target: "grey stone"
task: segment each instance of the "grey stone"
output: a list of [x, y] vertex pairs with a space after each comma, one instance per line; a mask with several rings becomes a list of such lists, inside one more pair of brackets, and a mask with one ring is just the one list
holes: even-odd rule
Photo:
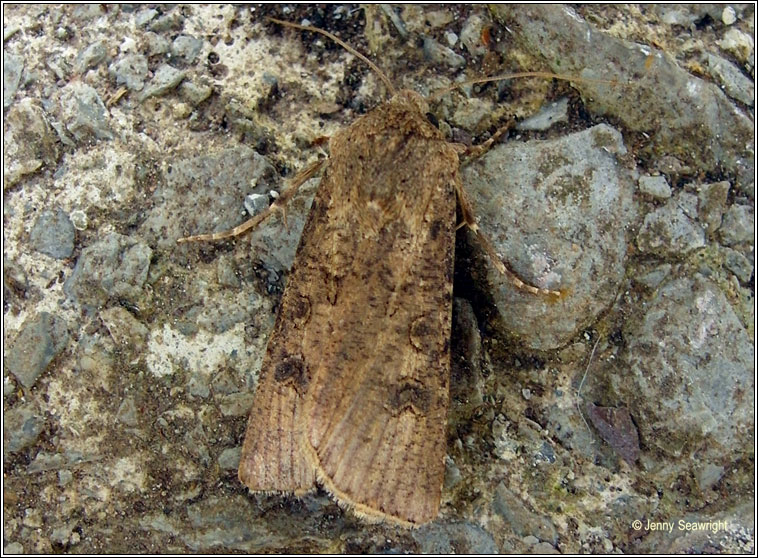
[[724, 248], [725, 254], [724, 263], [725, 267], [733, 273], [741, 283], [748, 283], [753, 274], [754, 268], [753, 262], [737, 251], [730, 248]]
[[745, 205], [733, 204], [723, 215], [721, 226], [719, 230], [719, 235], [722, 243], [727, 246], [732, 246], [744, 243], [751, 242], [754, 238], [754, 212], [752, 207]]
[[54, 134], [44, 111], [37, 102], [29, 98], [24, 98], [9, 109], [5, 120], [4, 147], [4, 166], [3, 175], [5, 180], [4, 189], [12, 186], [24, 177], [55, 165], [59, 154], [59, 148]]
[[64, 285], [64, 292], [73, 299], [85, 305], [101, 305], [111, 298], [122, 298], [134, 303], [140, 299], [142, 288], [146, 280], [152, 254], [152, 250], [145, 244], [133, 238], [111, 232], [99, 241], [83, 250], [72, 274]]
[[61, 54], [53, 54], [47, 58], [46, 63], [47, 67], [54, 73], [58, 80], [63, 80], [68, 81], [71, 77], [73, 70], [72, 64]]
[[450, 120], [450, 124], [466, 130], [474, 130], [478, 129], [491, 118], [493, 110], [493, 102], [487, 99], [475, 98], [470, 98], [458, 104]]
[[451, 49], [439, 43], [431, 37], [425, 36], [423, 39], [423, 50], [425, 57], [435, 63], [443, 64], [452, 68], [460, 68], [466, 65], [465, 58], [456, 53]]
[[252, 290], [243, 290], [227, 294], [221, 293], [211, 299], [206, 299], [204, 309], [196, 316], [196, 324], [200, 327], [216, 333], [221, 333], [228, 330], [238, 323], [247, 323], [261, 308], [261, 296]]
[[669, 455], [677, 456], [698, 447], [698, 463], [721, 463], [726, 455], [735, 460], [748, 448], [753, 419], [754, 393], [753, 345], [749, 336], [721, 291], [714, 285], [701, 277], [675, 279], [659, 288], [653, 300], [649, 301], [641, 320], [628, 321], [624, 333], [627, 344], [623, 358], [626, 374], [614, 374], [611, 379], [619, 400], [626, 402], [638, 428], [643, 447], [656, 446]]
[[547, 429], [554, 434], [564, 447], [591, 460], [596, 457], [598, 441], [587, 425], [586, 418], [576, 410], [576, 406], [569, 406], [559, 400], [559, 403], [551, 404], [547, 411]]
[[650, 253], [662, 256], [682, 254], [705, 246], [705, 233], [699, 223], [686, 214], [687, 205], [679, 203], [680, 199], [688, 200], [690, 198], [682, 198], [681, 194], [668, 201], [665, 205], [654, 210], [646, 215], [637, 237], [638, 248], [643, 252]]
[[210, 388], [206, 378], [202, 376], [193, 376], [188, 382], [187, 386], [189, 394], [195, 397], [206, 398], [210, 395]]
[[237, 447], [235, 448], [227, 448], [222, 451], [218, 458], [219, 467], [223, 470], [237, 470], [240, 462], [242, 447]]
[[661, 14], [660, 20], [667, 25], [686, 26], [692, 24], [697, 20], [697, 14], [690, 11], [685, 8], [677, 6], [675, 7], [669, 7], [667, 6]]
[[66, 212], [60, 209], [54, 210], [45, 210], [38, 217], [30, 233], [30, 241], [33, 248], [37, 251], [57, 259], [65, 259], [70, 257], [74, 251], [75, 229]]
[[104, 15], [104, 7], [97, 4], [80, 4], [73, 7], [72, 13], [72, 17], [80, 23], [87, 23]]
[[[156, 189], [153, 198], [153, 206], [140, 230], [142, 235], [159, 248], [177, 252], [175, 239], [192, 234], [217, 232], [228, 230], [242, 223], [246, 218], [242, 212], [245, 196], [252, 190], [257, 193], [268, 192], [277, 179], [275, 169], [268, 160], [244, 145], [217, 153], [173, 161], [165, 185]], [[310, 204], [319, 180], [315, 179], [303, 185], [287, 207], [287, 227], [283, 223], [281, 213], [276, 212], [250, 233], [251, 253], [268, 268], [276, 270], [288, 269], [291, 265]], [[195, 249], [191, 244], [179, 250]]]
[[226, 417], [231, 416], [246, 416], [249, 414], [254, 398], [254, 393], [232, 393], [218, 398], [218, 405], [222, 415]]
[[711, 463], [706, 463], [697, 473], [697, 479], [698, 485], [703, 491], [712, 489], [715, 484], [722, 478], [725, 470], [723, 466], [718, 465]]
[[176, 251], [176, 239], [191, 234], [217, 232], [230, 229], [245, 220], [242, 212], [245, 195], [253, 188], [258, 191], [265, 191], [275, 177], [275, 170], [269, 161], [246, 146], [241, 146], [216, 153], [171, 161], [170, 171], [166, 176], [165, 184], [158, 187], [153, 196], [153, 207], [140, 230], [150, 243], [164, 249]]
[[749, 106], [754, 106], [755, 94], [755, 87], [753, 81], [744, 75], [737, 66], [722, 57], [709, 53], [706, 56], [707, 64], [712, 75], [719, 81], [727, 95]]
[[232, 288], [238, 288], [240, 285], [240, 281], [236, 274], [235, 266], [233, 260], [228, 255], [223, 255], [218, 258], [217, 267], [217, 278], [220, 285]]
[[749, 64], [754, 52], [754, 38], [736, 28], [733, 28], [728, 30], [717, 44], [726, 51], [732, 54], [742, 63]]
[[250, 215], [254, 216], [260, 213], [269, 207], [269, 197], [264, 194], [250, 194], [245, 197], [244, 204], [245, 208]]
[[127, 396], [123, 401], [119, 407], [116, 415], [118, 420], [125, 425], [132, 427], [136, 427], [138, 424], [137, 409], [133, 398]]
[[568, 98], [562, 98], [557, 101], [550, 103], [536, 114], [520, 122], [516, 127], [519, 130], [545, 131], [555, 124], [568, 121]]
[[403, 21], [396, 12], [394, 7], [388, 4], [380, 4], [379, 7], [391, 21], [397, 31], [403, 39], [407, 39], [409, 35], [408, 31]]
[[63, 525], [53, 529], [50, 537], [51, 541], [63, 546], [70, 545], [74, 540], [78, 541], [79, 537], [78, 533], [72, 533], [72, 527], [68, 525]]
[[474, 12], [467, 19], [464, 23], [461, 32], [461, 41], [465, 47], [472, 56], [481, 56], [487, 53], [487, 47], [482, 43], [481, 34], [483, 28], [487, 21], [482, 15]]
[[3, 107], [8, 108], [12, 104], [19, 86], [23, 72], [24, 65], [24, 61], [22, 57], [9, 52], [3, 51]]
[[61, 95], [62, 118], [65, 124], [66, 128], [77, 141], [91, 140], [93, 137], [97, 139], [111, 139], [113, 135], [110, 129], [108, 121], [109, 116], [104, 104], [96, 90], [88, 84], [78, 81], [73, 81], [64, 87]]
[[[179, 531], [185, 532], [181, 539], [193, 550], [220, 548], [235, 549], [250, 552], [269, 546], [276, 546], [277, 537], [262, 525], [251, 522], [250, 518], [256, 515], [251, 501], [240, 495], [227, 498], [210, 497], [187, 507], [187, 517], [192, 529]], [[175, 527], [166, 532], [176, 532]]]
[[135, 17], [135, 25], [138, 27], [144, 27], [154, 19], [158, 14], [157, 10], [151, 8], [145, 9], [138, 12]]
[[75, 450], [67, 450], [62, 453], [57, 453], [39, 452], [34, 459], [29, 465], [27, 469], [28, 473], [36, 473], [54, 470], [58, 470], [64, 467], [71, 467], [78, 464], [93, 461], [93, 458]]
[[151, 56], [162, 55], [166, 54], [169, 52], [171, 44], [167, 38], [153, 32], [145, 32], [144, 37], [146, 44], [147, 54]]
[[666, 176], [650, 176], [646, 175], [639, 178], [638, 182], [640, 191], [642, 193], [657, 199], [666, 199], [670, 198], [672, 194], [671, 189], [665, 177]]
[[[676, 60], [655, 49], [613, 37], [596, 30], [569, 7], [564, 5], [532, 4], [527, 6], [499, 4], [493, 7], [492, 14], [513, 32], [513, 38], [522, 48], [542, 56], [554, 72], [590, 78], [575, 84], [589, 109], [596, 114], [608, 114], [619, 118], [627, 130], [643, 132], [650, 136], [649, 149], [656, 153], [666, 152], [675, 153], [698, 169], [708, 171], [721, 167], [732, 171], [743, 165], [752, 167], [753, 123], [749, 117], [737, 110], [718, 86], [698, 78], [676, 64]], [[615, 80], [624, 86], [611, 85], [600, 80]]]
[[140, 54], [126, 54], [113, 61], [109, 68], [109, 74], [116, 79], [117, 86], [123, 84], [129, 89], [133, 91], [138, 91], [143, 89], [148, 72], [148, 62], [146, 57]]
[[28, 405], [17, 407], [5, 411], [3, 418], [3, 451], [12, 453], [20, 451], [34, 444], [42, 431], [44, 424], [44, 420], [40, 417], [38, 412]]
[[727, 198], [730, 187], [729, 181], [716, 182], [718, 183], [705, 184], [698, 187], [698, 196], [699, 200], [698, 209], [699, 219], [709, 234], [715, 232], [721, 225], [723, 213], [726, 210]]
[[[252, 498], [238, 494], [221, 497], [212, 496], [188, 505], [186, 509], [186, 516], [189, 524], [182, 528], [174, 521], [162, 514], [154, 514], [144, 519], [143, 528], [155, 529], [180, 538], [182, 542], [195, 551], [211, 549], [230, 549], [250, 553], [286, 553], [292, 545], [327, 550], [339, 531], [344, 525], [325, 495], [321, 496], [309, 494], [297, 500], [302, 504], [291, 508], [284, 499], [284, 505], [267, 509], [268, 522], [255, 521], [260, 515], [260, 510]], [[284, 529], [270, 528], [278, 522]], [[331, 514], [327, 519], [326, 512]]]
[[189, 452], [197, 458], [204, 467], [206, 467], [210, 464], [211, 460], [210, 454], [207, 445], [207, 437], [201, 424], [199, 422], [193, 430], [186, 433], [184, 437], [184, 442]]
[[666, 278], [670, 274], [672, 266], [669, 264], [663, 264], [658, 266], [650, 271], [639, 276], [635, 277], [635, 281], [652, 290], [658, 287]]
[[452, 489], [454, 487], [459, 484], [462, 479], [462, 475], [460, 470], [452, 459], [448, 456], [446, 456], [445, 461], [445, 469], [444, 486], [446, 490]]
[[66, 469], [62, 469], [58, 471], [58, 484], [62, 487], [68, 485], [73, 479], [73, 473]]
[[734, 24], [737, 20], [736, 14], [734, 8], [730, 6], [725, 6], [722, 12], [722, 16], [721, 18], [723, 23], [728, 26]]
[[80, 209], [75, 209], [70, 213], [68, 217], [71, 221], [71, 223], [77, 231], [86, 231], [88, 223], [87, 214]]
[[193, 106], [197, 106], [211, 96], [213, 89], [210, 85], [198, 84], [186, 79], [180, 84], [179, 91], [181, 97]]
[[499, 550], [491, 534], [478, 525], [466, 522], [457, 522], [455, 523], [432, 523], [424, 525], [417, 529], [412, 531], [411, 534], [418, 544], [420, 553], [433, 555], [448, 554], [497, 554]]
[[181, 531], [180, 527], [167, 516], [163, 513], [158, 512], [151, 514], [147, 514], [140, 519], [140, 526], [144, 529], [150, 531], [155, 531], [163, 533], [169, 533], [173, 534]]
[[676, 202], [686, 216], [691, 219], [697, 220], [699, 216], [698, 209], [698, 199], [696, 195], [687, 191], [683, 191], [676, 195]]
[[9, 370], [25, 388], [31, 388], [53, 359], [65, 349], [69, 339], [69, 334], [66, 323], [62, 319], [46, 312], [41, 312], [25, 321], [19, 333], [7, 349], [6, 355], [6, 363]]
[[159, 17], [152, 22], [149, 27], [151, 31], [158, 33], [169, 31], [181, 30], [184, 24], [184, 16], [175, 11]]
[[555, 527], [549, 518], [535, 513], [528, 509], [526, 505], [502, 483], [496, 489], [492, 505], [494, 512], [502, 517], [515, 534], [522, 537], [531, 535], [542, 541], [555, 545], [557, 541], [557, 533]]
[[16, 23], [7, 22], [9, 23], [3, 30], [3, 41], [7, 41], [17, 33], [20, 31], [20, 26]]
[[148, 328], [136, 318], [127, 310], [121, 306], [114, 306], [100, 312], [99, 317], [108, 330], [113, 340], [119, 347], [129, 349], [138, 355], [143, 352], [148, 334]]
[[226, 395], [238, 392], [239, 391], [238, 378], [228, 370], [223, 370], [214, 377], [211, 383], [214, 394], [219, 395]]
[[167, 64], [162, 64], [156, 71], [150, 82], [139, 97], [140, 103], [150, 97], [157, 96], [161, 96], [167, 93], [179, 85], [186, 76], [186, 72], [175, 68]]
[[74, 71], [79, 74], [83, 73], [89, 69], [95, 67], [102, 62], [106, 58], [107, 52], [106, 45], [104, 40], [99, 40], [89, 45], [79, 53], [74, 62]]
[[539, 542], [533, 545], [529, 550], [529, 554], [539, 555], [558, 554], [562, 554], [554, 546], [546, 542]]
[[171, 53], [176, 57], [188, 64], [194, 63], [203, 46], [203, 41], [192, 36], [188, 35], [179, 35], [173, 42], [171, 46]]
[[[620, 133], [607, 126], [602, 125], [555, 140], [497, 145], [484, 156], [463, 169], [463, 179], [479, 220], [479, 226], [492, 239], [496, 251], [506, 259], [511, 269], [525, 281], [539, 287], [551, 289], [567, 289], [570, 294], [556, 303], [521, 291], [495, 267], [488, 265], [487, 278], [505, 328], [533, 348], [546, 349], [561, 346], [588, 324], [614, 300], [625, 272], [624, 264], [627, 248], [627, 229], [636, 217], [633, 180], [617, 161], [616, 154], [626, 153]], [[470, 233], [470, 244], [475, 248], [480, 245], [478, 239]]]
[[24, 548], [21, 543], [17, 542], [11, 542], [4, 547], [4, 553], [9, 555], [24, 554]]

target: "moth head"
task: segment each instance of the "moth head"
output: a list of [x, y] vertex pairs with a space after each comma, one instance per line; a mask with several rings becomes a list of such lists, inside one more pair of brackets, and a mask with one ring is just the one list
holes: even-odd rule
[[429, 111], [429, 107], [426, 99], [420, 94], [414, 91], [408, 90], [401, 90], [392, 95], [391, 102], [406, 106], [410, 105], [418, 109], [421, 114], [427, 114]]

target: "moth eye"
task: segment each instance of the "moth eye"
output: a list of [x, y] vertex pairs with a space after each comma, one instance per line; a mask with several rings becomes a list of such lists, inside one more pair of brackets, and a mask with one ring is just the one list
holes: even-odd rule
[[431, 123], [434, 127], [439, 129], [439, 122], [435, 115], [430, 112], [427, 112], [426, 115], [427, 120]]

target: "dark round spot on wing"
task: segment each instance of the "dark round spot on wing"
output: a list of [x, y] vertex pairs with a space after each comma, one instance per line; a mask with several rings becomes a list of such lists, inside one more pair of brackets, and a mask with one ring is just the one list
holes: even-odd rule
[[301, 357], [297, 356], [289, 356], [279, 361], [275, 366], [274, 379], [281, 384], [291, 385], [297, 392], [302, 394], [307, 386], [308, 382], [307, 371], [307, 365]]

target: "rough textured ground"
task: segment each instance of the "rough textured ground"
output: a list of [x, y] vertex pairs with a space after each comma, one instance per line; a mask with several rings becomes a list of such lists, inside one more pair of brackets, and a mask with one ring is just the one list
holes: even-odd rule
[[[60, 552], [754, 552], [754, 7], [735, 5], [677, 6], [511, 6], [293, 7], [40, 5], [4, 6], [3, 420], [3, 548], [7, 553]], [[427, 93], [466, 79], [510, 71], [544, 70], [582, 77], [584, 81], [518, 80], [460, 88], [432, 105], [438, 124], [453, 141], [480, 143], [511, 117], [522, 122], [507, 140], [464, 168], [464, 178], [484, 230], [517, 273], [534, 284], [567, 291], [558, 303], [519, 292], [490, 267], [473, 235], [461, 230], [457, 241], [451, 398], [443, 505], [439, 520], [416, 531], [362, 523], [319, 491], [302, 498], [248, 493], [235, 478], [240, 448], [266, 342], [317, 180], [308, 183], [290, 205], [286, 228], [277, 214], [246, 238], [219, 244], [175, 245], [181, 235], [228, 229], [244, 220], [246, 208], [266, 206], [288, 177], [326, 153], [319, 141], [381, 101], [382, 82], [359, 61], [323, 37], [280, 28], [265, 21], [266, 14], [325, 27], [370, 55], [397, 85]]]

